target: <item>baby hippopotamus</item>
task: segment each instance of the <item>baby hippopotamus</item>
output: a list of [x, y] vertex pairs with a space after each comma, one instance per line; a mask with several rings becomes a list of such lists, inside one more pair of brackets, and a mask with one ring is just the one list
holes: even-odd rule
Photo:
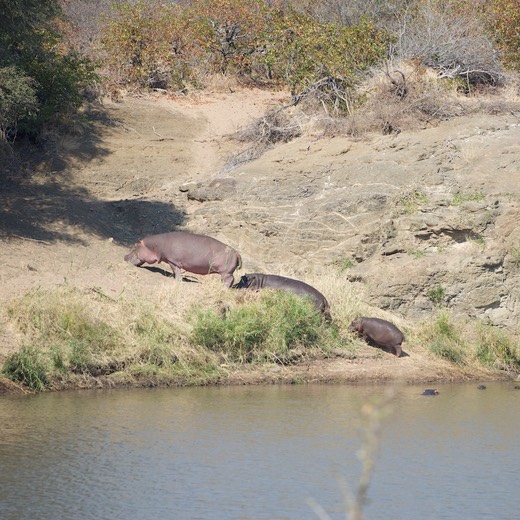
[[387, 348], [392, 349], [397, 357], [400, 357], [402, 350], [401, 345], [405, 338], [402, 332], [394, 325], [388, 321], [380, 318], [359, 317], [350, 324], [349, 330], [354, 331], [361, 335], [365, 341], [370, 340], [380, 346]]

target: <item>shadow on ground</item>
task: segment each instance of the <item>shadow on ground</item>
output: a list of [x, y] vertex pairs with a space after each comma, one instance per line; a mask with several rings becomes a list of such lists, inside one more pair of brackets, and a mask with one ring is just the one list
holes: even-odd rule
[[74, 243], [85, 243], [82, 233], [94, 234], [102, 238], [110, 238], [123, 245], [129, 245], [146, 235], [164, 231], [164, 222], [168, 222], [168, 231], [172, 231], [184, 222], [184, 213], [170, 204], [157, 201], [142, 199], [111, 201], [99, 200], [83, 187], [73, 185], [67, 175], [68, 168], [76, 159], [85, 162], [108, 155], [108, 150], [102, 146], [104, 133], [120, 123], [99, 108], [88, 113], [90, 125], [81, 132], [81, 145], [66, 152], [53, 148], [50, 144], [44, 145], [24, 144], [8, 157], [0, 157], [0, 239], [13, 237], [50, 242], [57, 241], [66, 241]]

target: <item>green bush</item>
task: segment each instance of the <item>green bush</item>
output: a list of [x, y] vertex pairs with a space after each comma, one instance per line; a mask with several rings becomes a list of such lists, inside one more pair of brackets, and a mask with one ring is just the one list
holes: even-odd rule
[[39, 110], [28, 113], [25, 117], [20, 118], [19, 132], [36, 138], [41, 130], [48, 124], [55, 125], [68, 122], [71, 115], [75, 113], [83, 102], [83, 91], [97, 82], [98, 77], [90, 60], [81, 57], [76, 53], [72, 51], [62, 54], [55, 52], [47, 51], [28, 54], [21, 63], [24, 71], [35, 81]]
[[[93, 64], [65, 46], [63, 37], [64, 25], [60, 3], [56, 0], [27, 0], [23, 2], [4, 0], [0, 0], [3, 28], [0, 32], [0, 67], [3, 71], [0, 75], [0, 98], [5, 106], [0, 107], [2, 137], [13, 137], [18, 133], [37, 138], [44, 125], [57, 122], [77, 109], [82, 101], [82, 90], [96, 81]], [[5, 107], [10, 109], [6, 116], [4, 112]]]
[[341, 93], [352, 87], [360, 73], [381, 59], [386, 55], [391, 38], [387, 32], [377, 29], [367, 18], [352, 26], [346, 26], [333, 23], [322, 23], [306, 14], [289, 10], [277, 13], [274, 19], [274, 28], [269, 35], [265, 59], [273, 77], [279, 77], [291, 90], [293, 94], [299, 93], [320, 81], [329, 78], [324, 87], [324, 95], [340, 101], [336, 108], [345, 111], [349, 110], [348, 101]]
[[206, 72], [212, 73], [233, 74], [238, 76], [251, 78], [256, 77], [261, 80], [269, 79], [269, 73], [265, 68], [265, 62], [264, 58], [274, 15], [273, 9], [266, 0], [194, 0], [185, 12], [191, 21], [190, 28], [197, 47], [203, 54], [202, 66], [207, 68]]
[[190, 77], [188, 58], [195, 58], [197, 54], [189, 31], [188, 22], [181, 7], [173, 4], [152, 3], [142, 0], [136, 3], [126, 1], [113, 4], [111, 13], [106, 17], [102, 31], [101, 43], [106, 55], [103, 60], [103, 65], [106, 69], [111, 82], [121, 85], [130, 85], [145, 88], [159, 88], [181, 90], [185, 88], [185, 83]]
[[47, 376], [48, 368], [48, 361], [46, 355], [37, 347], [23, 346], [20, 351], [10, 354], [5, 361], [2, 369], [2, 373], [11, 380], [19, 382], [37, 391], [42, 391], [46, 389], [49, 381]]
[[520, 71], [520, 4], [518, 0], [491, 0], [488, 14], [490, 25], [498, 46], [502, 53], [504, 63], [509, 68], [513, 70]]
[[514, 343], [511, 337], [505, 332], [495, 327], [491, 326], [482, 325], [477, 329], [478, 335], [477, 357], [482, 364], [503, 370], [520, 370], [520, 349], [519, 345]]
[[456, 326], [447, 310], [439, 312], [434, 322], [428, 328], [426, 336], [426, 340], [429, 350], [435, 355], [454, 363], [461, 365], [465, 363], [465, 344]]
[[30, 77], [26, 75], [15, 66], [9, 66], [7, 67], [0, 67], [0, 140], [7, 140], [10, 136], [15, 136], [17, 131], [19, 121], [25, 119], [32, 117], [37, 113], [38, 107], [38, 100], [36, 94], [36, 86], [34, 80]]
[[310, 301], [282, 291], [264, 291], [258, 301], [244, 304], [233, 308], [224, 316], [212, 309], [201, 309], [195, 313], [192, 338], [193, 342], [208, 349], [223, 354], [229, 361], [243, 363], [270, 361], [285, 363], [293, 361], [293, 357], [301, 356], [301, 349], [320, 346], [325, 349], [333, 344], [334, 336], [331, 332], [331, 327], [323, 323], [322, 318]]
[[385, 55], [389, 39], [388, 33], [377, 29], [366, 19], [351, 27], [332, 23], [322, 23], [308, 15], [279, 4], [274, 5], [264, 0], [196, 0], [185, 6], [141, 1], [136, 3], [127, 1], [117, 4], [103, 31], [103, 44], [107, 54], [106, 63], [118, 82], [144, 87], [157, 86], [154, 80], [160, 70], [163, 77], [162, 88], [183, 88], [186, 80], [214, 73], [233, 75], [260, 83], [273, 85], [286, 84], [296, 94], [318, 81], [328, 77], [321, 87], [324, 96], [332, 97], [340, 109], [345, 109], [337, 92], [351, 87], [357, 75]]

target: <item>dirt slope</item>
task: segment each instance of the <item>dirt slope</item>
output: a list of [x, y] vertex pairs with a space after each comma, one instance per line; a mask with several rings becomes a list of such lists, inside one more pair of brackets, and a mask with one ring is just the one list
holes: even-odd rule
[[[423, 131], [395, 136], [375, 136], [360, 140], [307, 136], [269, 150], [263, 157], [223, 175], [221, 170], [238, 143], [225, 138], [264, 113], [266, 108], [287, 102], [286, 94], [243, 90], [232, 94], [207, 95], [194, 98], [130, 98], [118, 103], [106, 102], [104, 109], [90, 112], [93, 126], [61, 139], [51, 155], [32, 158], [32, 174], [24, 179], [6, 177], [2, 186], [0, 217], [0, 300], [4, 302], [33, 288], [67, 284], [85, 288], [96, 288], [115, 298], [123, 292], [144, 295], [172, 281], [131, 267], [121, 260], [131, 243], [147, 234], [179, 228], [210, 234], [240, 249], [245, 262], [242, 273], [257, 269], [319, 281], [320, 272], [332, 270], [331, 264], [352, 258], [357, 264], [350, 277], [351, 283], [364, 286], [367, 303], [394, 311], [402, 319], [417, 312], [431, 312], [432, 305], [425, 297], [428, 285], [418, 288], [412, 299], [400, 277], [438, 277], [434, 283], [449, 283], [441, 276], [468, 271], [464, 264], [448, 265], [458, 247], [461, 258], [493, 256], [495, 249], [482, 251], [468, 238], [477, 226], [484, 226], [480, 236], [503, 243], [500, 268], [507, 273], [510, 285], [505, 296], [503, 275], [498, 306], [493, 301], [490, 310], [499, 309], [504, 323], [518, 324], [512, 317], [520, 305], [519, 276], [505, 258], [518, 241], [520, 138], [519, 118], [514, 115], [455, 120]], [[382, 381], [398, 376], [410, 382], [494, 377], [487, 373], [469, 373], [433, 359], [416, 345], [413, 354], [399, 360], [366, 347], [356, 360], [340, 359], [291, 368], [269, 368], [235, 375], [235, 382], [286, 381], [296, 377], [319, 381]], [[493, 225], [461, 218], [474, 213], [447, 206], [447, 198], [457, 191], [486, 193], [482, 214], [494, 210]], [[411, 215], [399, 210], [399, 197], [419, 188], [428, 194], [425, 211]], [[0, 313], [0, 361], [20, 344], [18, 336], [5, 323], [5, 315]], [[427, 246], [417, 229], [438, 241]], [[423, 248], [425, 254], [418, 258], [406, 252]], [[497, 234], [497, 220], [506, 232]], [[440, 265], [444, 274], [434, 275]]]

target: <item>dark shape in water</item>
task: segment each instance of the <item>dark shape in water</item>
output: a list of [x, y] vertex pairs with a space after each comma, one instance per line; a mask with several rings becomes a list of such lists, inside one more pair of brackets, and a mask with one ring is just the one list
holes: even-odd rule
[[479, 384], [477, 388], [480, 390], [485, 390], [486, 388], [486, 386], [482, 384], [480, 386]]
[[520, 385], [516, 385], [515, 384], [514, 389], [520, 390]]
[[423, 395], [438, 395], [439, 393], [437, 389], [425, 389], [422, 394]]

